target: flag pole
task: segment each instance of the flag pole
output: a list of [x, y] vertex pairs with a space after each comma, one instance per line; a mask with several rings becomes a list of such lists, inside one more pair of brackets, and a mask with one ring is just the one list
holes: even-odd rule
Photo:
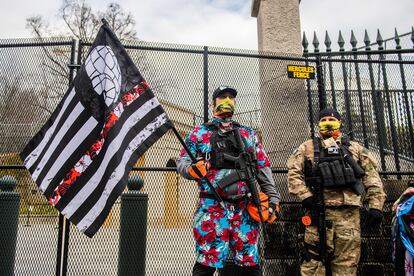
[[66, 276], [67, 270], [68, 245], [69, 237], [69, 230], [70, 222], [60, 213], [59, 212], [58, 233], [58, 246], [57, 250], [56, 269], [56, 276]]
[[[195, 157], [189, 149], [185, 142], [184, 141], [179, 134], [174, 125], [172, 125], [172, 129], [174, 133], [183, 147], [187, 152], [193, 163], [194, 163], [197, 161]], [[214, 195], [219, 202], [222, 207], [225, 208], [223, 199], [221, 197], [211, 183], [206, 177], [205, 179], [209, 187], [213, 192]]]

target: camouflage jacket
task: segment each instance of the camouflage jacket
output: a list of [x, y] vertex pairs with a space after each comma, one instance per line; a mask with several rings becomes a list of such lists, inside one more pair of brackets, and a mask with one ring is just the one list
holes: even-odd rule
[[[366, 193], [365, 198], [368, 202], [370, 208], [382, 210], [386, 196], [383, 190], [383, 184], [377, 170], [377, 163], [374, 157], [368, 150], [358, 143], [351, 141], [349, 148], [353, 158], [358, 162], [365, 171], [365, 175], [362, 180]], [[305, 183], [304, 168], [305, 160], [310, 160], [313, 162], [314, 153], [313, 140], [308, 140], [301, 144], [290, 157], [287, 162], [288, 172], [288, 186], [289, 192], [297, 196], [302, 200], [312, 195], [312, 191]], [[351, 188], [324, 188], [324, 200], [326, 206], [340, 206], [344, 205], [359, 206], [363, 205], [361, 196], [356, 194]], [[338, 145], [336, 144], [341, 142], [339, 137], [336, 141], [332, 138], [322, 140], [322, 146], [326, 148]]]

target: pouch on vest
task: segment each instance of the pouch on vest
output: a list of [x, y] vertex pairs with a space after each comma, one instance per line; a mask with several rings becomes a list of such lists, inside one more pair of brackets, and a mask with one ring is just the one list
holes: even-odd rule
[[346, 185], [345, 178], [343, 171], [343, 167], [339, 160], [335, 160], [335, 161], [329, 163], [330, 165], [331, 171], [333, 175], [335, 184], [335, 186], [344, 186]]
[[322, 180], [325, 187], [335, 186], [334, 180], [329, 163], [328, 162], [324, 162], [319, 164], [319, 168], [321, 173]]
[[349, 167], [345, 167], [344, 170], [344, 174], [346, 183], [351, 184], [357, 183], [356, 182], [356, 180], [355, 175], [353, 169]]
[[236, 169], [230, 173], [230, 174], [226, 176], [217, 183], [218, 187], [223, 190], [227, 188], [226, 193], [226, 198], [233, 198], [239, 195], [240, 194], [238, 190], [238, 185], [237, 183], [244, 180]]
[[354, 172], [356, 178], [362, 178], [365, 174], [365, 172], [358, 163], [357, 161], [350, 156], [350, 154], [345, 154], [344, 157], [344, 161], [351, 167]]

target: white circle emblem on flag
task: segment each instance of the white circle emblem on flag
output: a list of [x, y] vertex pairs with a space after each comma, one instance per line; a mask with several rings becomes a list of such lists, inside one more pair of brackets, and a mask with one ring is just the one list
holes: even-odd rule
[[103, 94], [106, 106], [109, 106], [116, 101], [118, 97], [120, 92], [121, 82], [121, 73], [119, 65], [117, 59], [112, 50], [109, 46], [96, 46], [90, 53], [87, 58], [85, 62], [85, 66], [87, 74], [91, 80], [95, 92], [101, 95]]

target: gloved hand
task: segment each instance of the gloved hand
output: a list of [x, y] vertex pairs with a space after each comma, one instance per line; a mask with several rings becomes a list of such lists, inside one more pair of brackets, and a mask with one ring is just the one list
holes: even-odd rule
[[269, 213], [269, 217], [267, 221], [267, 222], [271, 224], [272, 223], [277, 220], [279, 220], [281, 215], [280, 211], [280, 207], [279, 204], [275, 204], [271, 202], [269, 202], [269, 210], [268, 208]]
[[373, 208], [371, 208], [368, 210], [367, 219], [367, 226], [369, 227], [373, 227], [379, 225], [382, 221], [383, 216], [383, 212], [381, 210]]
[[207, 164], [203, 159], [199, 159], [188, 168], [188, 172], [193, 178], [198, 180], [204, 177], [207, 173]]
[[313, 209], [314, 205], [314, 198], [315, 197], [311, 196], [309, 197], [308, 197], [303, 200], [302, 199], [302, 204], [303, 208], [308, 209], [306, 210], [310, 210]]

